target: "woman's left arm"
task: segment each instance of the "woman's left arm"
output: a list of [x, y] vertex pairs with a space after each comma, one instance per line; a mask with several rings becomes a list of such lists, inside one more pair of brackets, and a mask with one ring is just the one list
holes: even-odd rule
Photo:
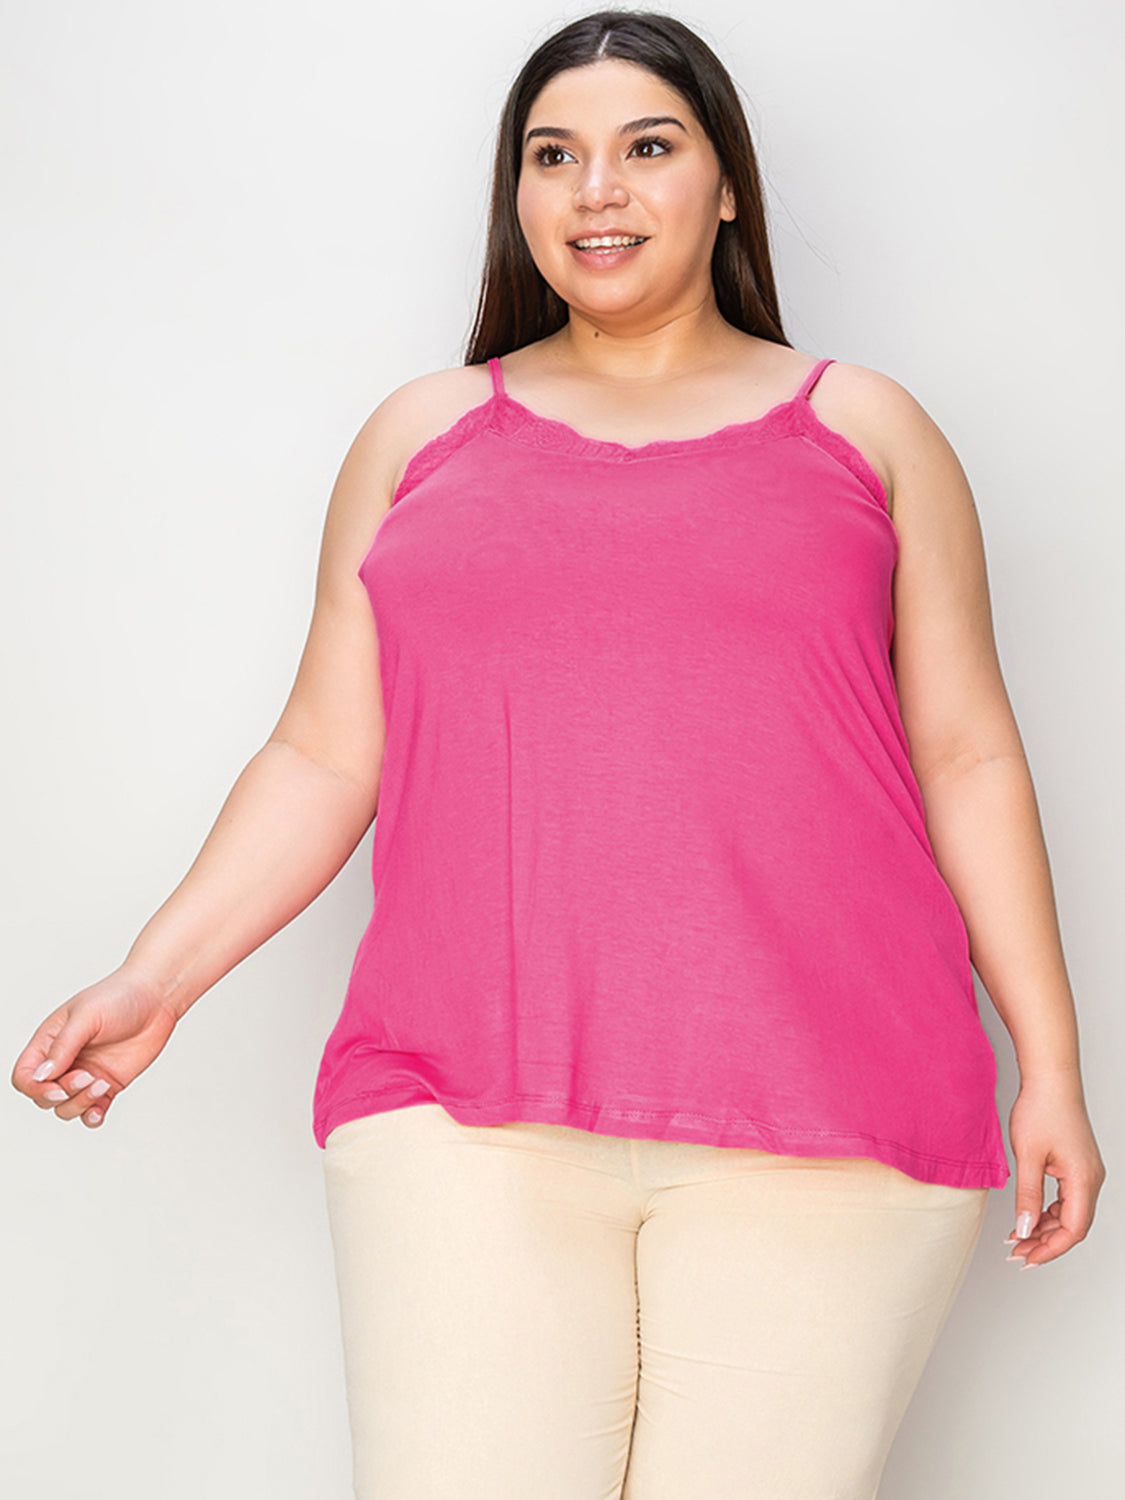
[[[901, 544], [894, 585], [895, 624], [891, 656], [912, 765], [923, 796], [927, 830], [940, 871], [959, 905], [969, 936], [972, 963], [1013, 1040], [1021, 1085], [1008, 1122], [1016, 1163], [1016, 1248], [1028, 1266], [1056, 1259], [1087, 1235], [1106, 1171], [1088, 1116], [1080, 1068], [1078, 1022], [1063, 952], [1049, 861], [1030, 769], [1003, 678], [995, 642], [982, 532], [970, 486], [951, 444], [913, 396], [891, 379], [865, 370], [862, 421], [874, 435], [891, 483], [892, 518]], [[1058, 1179], [1057, 1201], [1043, 1210], [1045, 1174]]]

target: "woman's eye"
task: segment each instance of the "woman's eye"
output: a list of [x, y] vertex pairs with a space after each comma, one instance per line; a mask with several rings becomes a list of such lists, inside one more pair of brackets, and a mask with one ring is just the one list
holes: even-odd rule
[[652, 136], [642, 138], [633, 144], [637, 147], [653, 145], [658, 146], [661, 154], [666, 154], [671, 148], [670, 143], [662, 138]]
[[[557, 152], [561, 157], [568, 154], [563, 148], [553, 143], [547, 143], [538, 147], [533, 153], [534, 159], [538, 164], [548, 167], [556, 164], [552, 158]], [[651, 136], [641, 138], [634, 142], [631, 151], [637, 151], [641, 148], [653, 146], [660, 148], [658, 154], [666, 154], [672, 149], [670, 142], [660, 137]], [[646, 153], [645, 159], [652, 159], [651, 155]]]
[[534, 157], [537, 162], [543, 165], [553, 165], [547, 160], [548, 156], [556, 152], [564, 155], [563, 148], [553, 144], [545, 144], [536, 149], [534, 153]]

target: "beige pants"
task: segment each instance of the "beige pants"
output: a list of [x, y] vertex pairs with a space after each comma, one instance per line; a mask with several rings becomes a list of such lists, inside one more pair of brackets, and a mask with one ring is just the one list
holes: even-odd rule
[[544, 1123], [464, 1126], [431, 1102], [351, 1120], [331, 1132], [324, 1155], [325, 1183], [339, 1294], [356, 1497], [367, 1500], [872, 1500], [893, 1438], [976, 1249], [989, 1191], [924, 1183], [871, 1159], [780, 1156], [752, 1149], [614, 1137]]

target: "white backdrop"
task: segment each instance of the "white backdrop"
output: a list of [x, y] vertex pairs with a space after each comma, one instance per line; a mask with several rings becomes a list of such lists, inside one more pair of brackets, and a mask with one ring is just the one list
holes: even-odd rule
[[[588, 7], [553, 8], [518, 0], [442, 9], [325, 0], [198, 0], [190, 7], [143, 0], [8, 0], [0, 13], [4, 324], [2, 424], [5, 858], [3, 1056], [9, 1069], [43, 1014], [111, 969], [190, 864], [234, 778], [271, 730], [289, 689], [309, 620], [322, 516], [342, 456], [371, 408], [405, 379], [460, 360], [476, 291], [495, 121], [511, 79], [532, 47]], [[1121, 991], [1122, 621], [1122, 10], [1111, 0], [807, 0], [802, 6], [702, 0], [673, 12], [702, 33], [739, 79], [765, 172], [787, 332], [797, 348], [882, 369], [912, 390], [948, 434], [969, 473], [984, 526], [1001, 658], [1038, 787], [1081, 1024], [1087, 1097], [1110, 1175], [1091, 1236], [1034, 1279], [1006, 1260], [1015, 1182], [992, 1197], [979, 1251], [891, 1455], [879, 1500], [987, 1500], [1019, 1490], [1110, 1500], [1120, 1485], [1123, 1312], [1119, 1204]], [[369, 908], [370, 836], [314, 906], [205, 995], [97, 1132], [39, 1111], [10, 1087], [0, 1100], [3, 1141], [1, 1472], [11, 1495], [98, 1500], [344, 1500], [350, 1493], [346, 1403], [320, 1155], [310, 1132], [313, 1078]], [[1004, 1126], [1018, 1080], [1007, 1032], [980, 989], [983, 1020], [999, 1057], [998, 1101]]]

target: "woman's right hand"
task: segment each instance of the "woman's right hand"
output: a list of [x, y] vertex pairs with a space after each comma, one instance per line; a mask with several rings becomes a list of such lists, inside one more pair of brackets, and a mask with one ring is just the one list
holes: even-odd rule
[[[45, 1018], [16, 1061], [11, 1078], [14, 1087], [43, 1109], [52, 1109], [61, 1120], [81, 1117], [88, 1127], [99, 1126], [115, 1097], [155, 1060], [164, 1047], [180, 1017], [143, 977], [122, 967], [78, 993]], [[49, 1060], [53, 1065], [44, 1078], [42, 1065]]]

